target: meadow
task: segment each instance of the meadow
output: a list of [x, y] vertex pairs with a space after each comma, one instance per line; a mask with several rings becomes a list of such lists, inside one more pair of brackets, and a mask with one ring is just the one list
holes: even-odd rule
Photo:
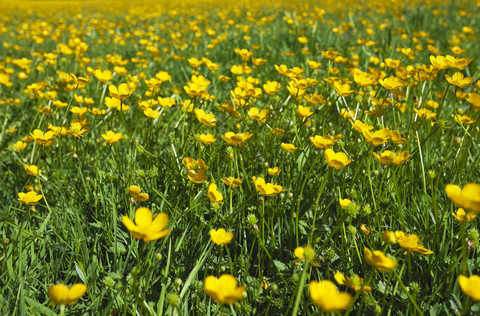
[[476, 216], [480, 209], [480, 40], [480, 1], [355, 0], [299, 1], [152, 1], [0, 1], [0, 212], [0, 315], [320, 315], [337, 314], [376, 315], [478, 315], [480, 311], [480, 235]]

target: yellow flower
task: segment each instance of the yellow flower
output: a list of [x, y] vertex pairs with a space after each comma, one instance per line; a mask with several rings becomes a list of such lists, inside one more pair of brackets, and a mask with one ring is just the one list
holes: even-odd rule
[[36, 176], [43, 172], [44, 171], [40, 169], [35, 165], [31, 165], [25, 164], [24, 167], [25, 171], [30, 175]]
[[279, 167], [275, 166], [274, 168], [268, 168], [267, 170], [268, 174], [272, 176], [276, 176], [280, 174], [281, 170]]
[[140, 192], [142, 191], [141, 188], [135, 185], [131, 185], [128, 190], [129, 191], [129, 195], [135, 200], [139, 202], [144, 202], [148, 200], [149, 198], [149, 194]]
[[467, 214], [463, 208], [459, 208], [456, 213], [451, 213], [453, 217], [457, 219], [460, 222], [469, 222], [476, 218], [476, 213], [472, 212], [468, 212]]
[[337, 93], [338, 94], [345, 97], [351, 94], [351, 93], [355, 91], [350, 89], [352, 87], [348, 84], [342, 84], [339, 82], [335, 82], [334, 84], [334, 88]]
[[221, 202], [223, 199], [223, 195], [218, 191], [217, 186], [215, 183], [210, 183], [207, 190], [207, 196], [213, 204], [214, 203], [223, 204], [223, 202]]
[[480, 184], [472, 183], [464, 185], [463, 189], [456, 185], [451, 184], [447, 184], [445, 188], [446, 193], [449, 198], [454, 202], [454, 204], [465, 209], [474, 211], [475, 212], [480, 212]]
[[188, 171], [188, 176], [189, 180], [195, 183], [201, 183], [207, 180], [209, 178], [206, 174], [206, 170], [210, 169], [209, 168], [202, 159], [195, 160], [195, 159], [188, 157], [186, 157], [182, 159], [182, 163], [187, 167]]
[[312, 280], [309, 285], [310, 298], [315, 305], [320, 307], [326, 312], [338, 312], [348, 308], [352, 301], [352, 296], [345, 292], [339, 292], [337, 288], [332, 281], [326, 280], [319, 282]]
[[258, 178], [254, 176], [252, 178], [256, 189], [261, 195], [266, 196], [275, 196], [279, 193], [285, 191], [282, 186], [271, 183], [266, 183], [264, 179], [265, 178], [259, 177]]
[[203, 110], [196, 108], [193, 111], [198, 121], [202, 124], [208, 127], [213, 127], [216, 125], [217, 121], [214, 114], [206, 114]]
[[313, 262], [315, 256], [315, 252], [311, 245], [309, 243], [305, 248], [303, 247], [297, 247], [294, 251], [294, 255], [298, 258], [303, 260], [304, 259], [310, 262]]
[[363, 278], [361, 278], [357, 275], [351, 276], [353, 277], [345, 276], [340, 272], [336, 272], [334, 276], [335, 281], [339, 284], [342, 285], [346, 286], [353, 289], [357, 292], [361, 290], [365, 293], [369, 293], [372, 289], [371, 287], [367, 285], [363, 285]]
[[213, 229], [210, 230], [211, 241], [218, 245], [222, 245], [230, 243], [233, 237], [234, 236], [232, 232], [226, 232], [226, 230], [222, 228], [221, 228], [217, 230]]
[[115, 98], [119, 100], [127, 99], [135, 91], [134, 87], [133, 90], [127, 83], [123, 83], [118, 86], [118, 88], [114, 85], [110, 85], [109, 88], [110, 95]]
[[401, 247], [410, 251], [411, 252], [418, 252], [424, 254], [433, 254], [434, 252], [425, 248], [424, 247], [424, 246], [418, 243], [419, 239], [418, 235], [412, 234], [406, 234], [402, 231], [396, 231], [395, 234], [396, 241]]
[[466, 100], [470, 103], [475, 110], [480, 110], [480, 94], [476, 93], [469, 93], [469, 94]]
[[165, 227], [168, 221], [168, 215], [165, 213], [159, 213], [153, 220], [153, 215], [150, 209], [145, 207], [141, 207], [136, 210], [135, 215], [135, 224], [128, 216], [123, 216], [122, 220], [126, 228], [138, 239], [142, 239], [146, 242], [153, 241], [165, 237], [171, 230]]
[[469, 296], [475, 301], [479, 301], [480, 299], [480, 276], [476, 275], [472, 275], [469, 277], [463, 276], [465, 275], [461, 275], [458, 277], [458, 281], [463, 293]]
[[297, 110], [296, 113], [297, 118], [302, 119], [308, 118], [309, 117], [315, 113], [312, 111], [311, 111], [310, 107], [306, 106], [299, 105]]
[[380, 155], [374, 152], [372, 153], [374, 157], [378, 160], [379, 160], [382, 165], [389, 165], [390, 163], [394, 163], [395, 165], [399, 165], [406, 161], [410, 156], [410, 154], [408, 151], [404, 151], [399, 153], [398, 154], [389, 150], [383, 151]]
[[239, 133], [236, 134], [232, 132], [227, 132], [226, 134], [222, 135], [222, 139], [223, 139], [228, 143], [231, 145], [236, 146], [240, 146], [253, 135], [253, 134], [249, 132]]
[[450, 84], [458, 86], [460, 88], [464, 88], [471, 84], [474, 80], [475, 79], [471, 77], [467, 77], [465, 78], [463, 73], [457, 72], [455, 73], [454, 73], [452, 77], [447, 74], [445, 74], [445, 77], [446, 79]]
[[373, 144], [374, 146], [378, 146], [387, 142], [391, 138], [391, 134], [389, 130], [385, 129], [381, 129], [383, 130], [379, 130], [372, 133], [370, 131], [364, 130], [362, 134], [367, 142]]
[[21, 192], [19, 193], [18, 194], [18, 201], [19, 201], [27, 205], [32, 205], [36, 204], [39, 200], [41, 200], [43, 196], [41, 195], [36, 195], [38, 194], [34, 191], [30, 191], [26, 193]]
[[345, 209], [353, 202], [349, 199], [343, 199], [339, 198], [340, 207], [343, 209]]
[[213, 299], [223, 304], [234, 304], [239, 300], [243, 298], [243, 293], [247, 286], [238, 286], [238, 283], [234, 276], [228, 274], [224, 274], [217, 279], [216, 277], [212, 276], [208, 276], [205, 280], [204, 285], [204, 289], [207, 294]]
[[116, 143], [122, 139], [123, 137], [124, 136], [120, 133], [116, 133], [112, 131], [107, 131], [106, 134], [101, 134], [102, 138], [110, 144]]
[[250, 118], [257, 121], [260, 121], [265, 120], [268, 114], [268, 110], [266, 109], [262, 109], [260, 112], [258, 108], [254, 107], [251, 107], [247, 113]]
[[385, 272], [395, 268], [397, 266], [397, 262], [394, 260], [386, 256], [382, 251], [376, 250], [372, 252], [369, 248], [364, 248], [364, 256], [367, 263], [375, 268], [379, 271], [381, 272]]
[[240, 186], [243, 181], [243, 179], [239, 179], [232, 177], [226, 177], [228, 178], [221, 179], [227, 186], [231, 186], [231, 187], [235, 188], [239, 186]]
[[129, 106], [125, 104], [122, 104], [120, 99], [108, 97], [105, 97], [105, 105], [109, 108], [115, 109], [119, 111], [121, 111], [120, 110], [124, 112], [128, 110], [129, 108]]
[[312, 143], [316, 148], [321, 149], [327, 149], [333, 146], [338, 140], [342, 138], [342, 135], [338, 135], [334, 137], [329, 135], [320, 136], [318, 135], [313, 136], [315, 137], [310, 137], [310, 139]]
[[340, 53], [335, 51], [321, 51], [322, 56], [327, 59], [334, 59], [339, 56], [340, 56]]
[[14, 151], [15, 151], [19, 152], [24, 150], [26, 147], [26, 143], [22, 142], [23, 141], [18, 141], [16, 142], [12, 145], [14, 149]]
[[385, 89], [390, 90], [396, 90], [402, 87], [406, 84], [399, 79], [399, 78], [391, 76], [385, 79], [380, 79], [379, 82]]
[[281, 146], [281, 148], [286, 151], [290, 153], [294, 152], [297, 148], [294, 144], [283, 143], [282, 141]]
[[85, 294], [87, 290], [87, 286], [81, 283], [77, 283], [70, 287], [70, 288], [63, 284], [57, 284], [50, 287], [48, 291], [48, 295], [50, 299], [50, 305], [71, 305], [75, 304], [77, 300]]
[[414, 108], [414, 110], [417, 114], [422, 120], [427, 121], [431, 119], [436, 117], [437, 115], [437, 113], [435, 113], [427, 109], [423, 108], [422, 108], [418, 110]]
[[107, 70], [101, 71], [100, 69], [96, 69], [98, 70], [95, 70], [94, 75], [98, 80], [104, 83], [105, 83], [111, 79], [112, 79], [113, 75], [111, 71]]
[[48, 131], [44, 133], [44, 132], [38, 129], [36, 129], [30, 134], [36, 143], [48, 147], [52, 145], [55, 139], [55, 133], [52, 131]]
[[212, 134], [201, 134], [199, 135], [198, 136], [198, 140], [202, 142], [202, 143], [206, 145], [210, 145], [217, 140], [216, 139]]
[[143, 112], [145, 116], [152, 119], [156, 119], [156, 118], [160, 117], [160, 112], [158, 110], [154, 110], [151, 108], [146, 108]]
[[263, 86], [263, 88], [266, 94], [270, 95], [274, 95], [281, 87], [281, 86], [278, 82], [274, 81], [267, 81]]
[[351, 163], [351, 161], [346, 154], [341, 152], [336, 153], [331, 149], [329, 148], [325, 150], [324, 155], [325, 158], [329, 166], [333, 167], [337, 170], [339, 170], [343, 167], [346, 166]]
[[395, 244], [396, 242], [396, 237], [395, 233], [387, 230], [382, 233], [382, 239], [385, 243], [390, 244]]

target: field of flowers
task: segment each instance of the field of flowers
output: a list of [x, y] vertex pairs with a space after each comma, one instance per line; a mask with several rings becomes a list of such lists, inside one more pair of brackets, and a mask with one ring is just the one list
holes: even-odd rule
[[480, 210], [480, 19], [480, 1], [353, 0], [303, 1], [119, 1], [1, 1], [0, 24], [0, 264], [0, 315], [311, 315], [335, 313], [365, 315], [478, 315], [480, 311], [480, 236], [476, 215]]

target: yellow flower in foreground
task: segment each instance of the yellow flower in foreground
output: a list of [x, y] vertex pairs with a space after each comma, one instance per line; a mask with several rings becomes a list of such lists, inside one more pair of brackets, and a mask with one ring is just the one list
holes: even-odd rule
[[81, 283], [77, 283], [69, 288], [69, 287], [63, 284], [59, 284], [51, 286], [48, 291], [48, 295], [50, 299], [50, 305], [71, 305], [75, 304], [77, 300], [85, 294], [87, 290], [87, 286]]
[[30, 191], [26, 193], [21, 192], [19, 193], [18, 194], [18, 201], [19, 201], [27, 205], [32, 205], [36, 204], [39, 200], [41, 200], [43, 196], [42, 195], [38, 195], [35, 191]]
[[121, 100], [126, 99], [131, 96], [131, 95], [135, 90], [130, 87], [127, 83], [123, 83], [118, 86], [118, 88], [114, 85], [110, 85], [109, 88], [110, 95], [115, 98]]
[[476, 275], [472, 275], [469, 277], [463, 276], [465, 275], [461, 275], [458, 277], [458, 281], [463, 293], [469, 296], [475, 301], [479, 301], [480, 299], [480, 276]]
[[365, 293], [369, 292], [373, 289], [371, 287], [367, 285], [363, 285], [363, 278], [361, 278], [357, 275], [356, 274], [351, 277], [347, 276], [344, 276], [342, 273], [339, 272], [335, 273], [334, 278], [338, 284], [343, 285], [349, 287], [353, 289], [357, 292], [361, 290]]
[[395, 233], [387, 230], [382, 233], [382, 239], [385, 243], [390, 244], [395, 244], [396, 242], [396, 238]]
[[411, 252], [418, 252], [424, 254], [433, 254], [434, 252], [425, 248], [424, 246], [418, 243], [419, 239], [418, 235], [412, 234], [407, 234], [402, 231], [396, 231], [395, 233], [395, 237], [397, 242], [402, 248], [407, 249]]
[[282, 186], [271, 183], [266, 183], [264, 179], [265, 178], [259, 177], [258, 178], [254, 176], [252, 178], [256, 189], [261, 195], [266, 196], [275, 196], [279, 193], [285, 191]]
[[122, 220], [126, 228], [138, 239], [142, 239], [146, 242], [153, 241], [165, 237], [171, 230], [165, 227], [168, 221], [168, 215], [165, 213], [159, 213], [153, 220], [153, 215], [150, 209], [143, 207], [136, 209], [135, 216], [135, 223], [126, 216], [122, 216]]
[[325, 150], [324, 155], [325, 158], [329, 166], [333, 167], [337, 170], [338, 170], [347, 165], [351, 163], [351, 161], [345, 153], [340, 152], [336, 153], [331, 149], [330, 148]]
[[113, 74], [111, 71], [107, 70], [101, 71], [100, 69], [96, 69], [98, 70], [95, 70], [94, 75], [98, 80], [104, 83], [105, 83], [111, 79], [112, 77], [113, 79]]
[[139, 202], [144, 202], [148, 200], [149, 198], [149, 194], [140, 192], [142, 191], [141, 188], [135, 185], [131, 185], [128, 190], [129, 191], [129, 195], [135, 200]]
[[218, 191], [217, 186], [215, 183], [210, 183], [207, 190], [207, 196], [213, 204], [214, 203], [223, 204], [223, 202], [221, 202], [223, 199], [223, 195]]
[[352, 296], [345, 292], [339, 292], [337, 288], [333, 282], [326, 280], [319, 282], [313, 280], [310, 282], [309, 287], [310, 296], [312, 301], [315, 305], [320, 307], [326, 312], [338, 312], [348, 308], [352, 300]]
[[456, 213], [451, 213], [453, 217], [457, 219], [460, 222], [469, 222], [476, 218], [476, 213], [472, 212], [468, 212], [467, 214], [463, 208], [459, 208]]
[[42, 170], [40, 169], [35, 165], [30, 165], [26, 164], [25, 163], [24, 168], [27, 173], [27, 174], [35, 176], [40, 175], [38, 174], [42, 173]]
[[216, 277], [212, 276], [208, 276], [205, 280], [204, 285], [204, 289], [207, 294], [213, 299], [223, 304], [234, 304], [239, 300], [243, 298], [243, 293], [247, 286], [238, 286], [238, 283], [234, 276], [228, 274], [224, 274], [217, 279]]
[[281, 144], [281, 148], [286, 151], [290, 153], [294, 152], [297, 148], [294, 144], [282, 143]]
[[449, 198], [454, 202], [454, 204], [465, 209], [470, 210], [477, 212], [480, 212], [480, 184], [472, 183], [464, 185], [463, 189], [456, 185], [451, 184], [447, 184], [445, 188], [446, 193]]
[[369, 248], [364, 248], [364, 256], [367, 263], [375, 268], [381, 272], [385, 272], [395, 268], [397, 266], [397, 262], [394, 260], [386, 256], [382, 251], [376, 250], [372, 252]]
[[226, 230], [222, 228], [221, 228], [217, 230], [214, 229], [210, 230], [211, 241], [218, 245], [222, 245], [230, 243], [233, 237], [233, 233], [231, 232], [226, 232]]
[[345, 209], [353, 202], [349, 199], [343, 199], [339, 198], [339, 202], [340, 206], [342, 209]]
[[116, 143], [122, 139], [123, 137], [124, 136], [120, 133], [116, 133], [112, 131], [107, 131], [106, 134], [101, 134], [102, 138], [110, 144]]

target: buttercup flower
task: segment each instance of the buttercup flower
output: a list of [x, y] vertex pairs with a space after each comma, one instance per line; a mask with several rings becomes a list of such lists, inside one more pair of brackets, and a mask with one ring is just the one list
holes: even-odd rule
[[385, 272], [395, 268], [397, 266], [397, 262], [394, 260], [386, 256], [382, 251], [376, 250], [372, 252], [369, 248], [364, 248], [364, 256], [367, 263], [375, 268], [379, 271], [381, 272]]
[[228, 178], [221, 179], [227, 186], [231, 186], [231, 187], [235, 188], [239, 186], [240, 186], [243, 181], [243, 179], [239, 179], [232, 177], [226, 177]]
[[87, 286], [81, 283], [77, 283], [69, 288], [69, 287], [63, 284], [57, 284], [50, 287], [48, 291], [48, 295], [50, 299], [50, 305], [71, 305], [75, 304], [77, 300], [85, 294], [87, 290]]
[[344, 276], [342, 273], [338, 272], [333, 276], [335, 280], [338, 284], [343, 285], [349, 287], [353, 289], [357, 292], [361, 290], [365, 293], [369, 292], [373, 289], [371, 287], [367, 285], [363, 285], [363, 278], [361, 278], [357, 275], [356, 274], [351, 277], [347, 276]]
[[445, 188], [446, 193], [449, 198], [454, 202], [454, 204], [465, 209], [474, 211], [475, 212], [480, 212], [480, 184], [472, 183], [464, 185], [463, 189], [456, 185], [451, 184], [447, 184]]
[[204, 285], [204, 289], [207, 294], [214, 300], [223, 304], [234, 304], [239, 300], [243, 298], [243, 293], [247, 286], [238, 286], [238, 283], [234, 276], [228, 274], [224, 274], [217, 279], [216, 277], [212, 276], [208, 276], [205, 280]]
[[30, 165], [26, 164], [25, 163], [24, 168], [28, 175], [36, 176], [42, 173], [44, 171], [40, 169], [35, 165]]
[[295, 248], [294, 253], [294, 255], [298, 258], [303, 260], [304, 259], [310, 262], [313, 262], [315, 256], [315, 252], [311, 245], [309, 244], [305, 247], [299, 247]]
[[208, 145], [210, 145], [217, 140], [216, 139], [212, 134], [201, 134], [199, 135], [198, 136], [198, 140], [200, 140], [203, 144]]
[[315, 137], [310, 137], [310, 140], [315, 147], [319, 149], [326, 149], [332, 147], [338, 140], [342, 138], [342, 135], [338, 135], [334, 137], [329, 135], [320, 136], [318, 135], [313, 136]]
[[333, 167], [337, 170], [339, 170], [343, 167], [346, 166], [351, 163], [351, 161], [346, 154], [341, 152], [336, 153], [331, 149], [329, 148], [325, 150], [324, 155], [325, 158], [329, 166]]
[[159, 213], [153, 220], [153, 215], [150, 209], [145, 207], [141, 207], [136, 210], [135, 215], [135, 224], [128, 216], [123, 216], [122, 220], [126, 228], [138, 239], [142, 239], [146, 242], [153, 241], [165, 237], [171, 230], [165, 227], [168, 221], [168, 215], [165, 213]]
[[123, 137], [124, 136], [120, 133], [116, 133], [112, 131], [107, 131], [106, 134], [101, 134], [102, 138], [110, 144], [116, 143], [120, 141]]
[[458, 281], [463, 293], [469, 296], [475, 301], [480, 301], [480, 276], [476, 275], [472, 275], [469, 277], [462, 275], [458, 276]]
[[260, 121], [265, 120], [268, 114], [268, 110], [266, 109], [262, 109], [260, 112], [258, 108], [254, 107], [253, 107], [249, 109], [248, 113], [247, 113], [250, 118], [257, 121]]
[[42, 195], [38, 195], [35, 191], [30, 191], [26, 193], [21, 192], [19, 193], [18, 194], [18, 201], [19, 201], [27, 205], [35, 205], [38, 201], [42, 199], [43, 196]]
[[459, 208], [456, 213], [451, 213], [453, 217], [457, 219], [460, 223], [465, 222], [469, 222], [476, 218], [476, 213], [472, 212], [468, 212], [467, 214], [463, 208]]
[[339, 312], [345, 309], [349, 306], [352, 301], [352, 296], [345, 292], [339, 292], [337, 288], [333, 282], [326, 280], [319, 282], [312, 280], [309, 285], [310, 298], [315, 305], [320, 307], [326, 312]]
[[396, 241], [401, 247], [410, 251], [411, 252], [418, 252], [424, 254], [433, 254], [434, 252], [425, 248], [424, 246], [418, 243], [419, 239], [418, 235], [412, 234], [406, 234], [402, 231], [396, 231], [395, 234]]
[[223, 139], [228, 143], [231, 145], [235, 146], [239, 146], [243, 145], [243, 143], [251, 137], [253, 136], [253, 134], [248, 132], [240, 133], [234, 134], [236, 133], [230, 132], [225, 133], [227, 134], [222, 135], [222, 139]]
[[445, 74], [445, 77], [446, 79], [450, 84], [458, 86], [460, 88], [464, 88], [473, 83], [474, 79], [475, 78], [469, 77], [467, 77], [465, 78], [463, 73], [457, 72], [451, 76], [447, 74]]
[[118, 88], [114, 85], [110, 85], [109, 88], [110, 95], [115, 98], [119, 100], [128, 99], [135, 90], [130, 87], [127, 83], [123, 83], [118, 86]]
[[211, 241], [218, 245], [222, 245], [230, 243], [233, 237], [233, 233], [231, 232], [226, 232], [226, 230], [222, 228], [221, 228], [217, 230], [213, 229], [210, 230]]
[[276, 176], [280, 174], [281, 170], [279, 167], [276, 166], [272, 168], [268, 168], [267, 171], [268, 174], [274, 176]]
[[290, 153], [294, 152], [297, 148], [294, 144], [282, 143], [281, 144], [281, 148], [286, 151]]
[[135, 185], [131, 185], [128, 190], [129, 191], [129, 195], [135, 200], [139, 202], [144, 202], [148, 200], [149, 198], [149, 194], [141, 192], [142, 191], [141, 188]]
[[203, 110], [196, 108], [194, 109], [194, 113], [198, 121], [202, 124], [208, 127], [213, 127], [216, 125], [217, 121], [214, 114], [206, 114]]
[[282, 186], [271, 183], [266, 183], [265, 180], [261, 177], [256, 178], [258, 177], [253, 176], [252, 179], [255, 185], [256, 190], [262, 195], [265, 196], [275, 196], [279, 193], [285, 191]]
[[210, 183], [207, 190], [207, 196], [213, 204], [214, 203], [223, 204], [223, 202], [220, 202], [224, 199], [223, 198], [222, 194], [218, 191], [217, 186], [215, 183]]

